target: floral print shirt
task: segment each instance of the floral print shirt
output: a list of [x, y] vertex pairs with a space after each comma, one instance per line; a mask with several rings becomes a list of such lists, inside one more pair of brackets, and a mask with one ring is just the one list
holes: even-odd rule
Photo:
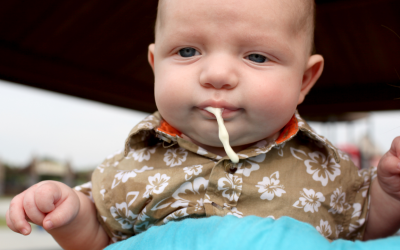
[[277, 140], [270, 142], [262, 140], [242, 151], [237, 153], [240, 159], [239, 163], [233, 164], [228, 157], [220, 157], [182, 138], [181, 133], [172, 127], [161, 118], [160, 114], [156, 112], [145, 119], [132, 129], [126, 141], [125, 149], [110, 156], [93, 172], [92, 181], [75, 188], [87, 195], [94, 201], [100, 222], [114, 241], [122, 240], [146, 230], [150, 227], [185, 218], [232, 215], [239, 217], [250, 215], [275, 218], [286, 216], [311, 224], [323, 235], [329, 239], [361, 239], [364, 233], [369, 203], [369, 189], [372, 178], [376, 175], [374, 169], [358, 171], [347, 155], [338, 150], [327, 140], [313, 131], [297, 112], [282, 130]]

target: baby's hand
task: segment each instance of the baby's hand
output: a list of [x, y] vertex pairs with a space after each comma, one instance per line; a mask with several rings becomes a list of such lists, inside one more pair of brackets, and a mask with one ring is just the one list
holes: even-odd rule
[[63, 183], [52, 181], [43, 181], [31, 187], [13, 198], [6, 214], [6, 221], [9, 228], [16, 232], [27, 236], [31, 231], [31, 227], [28, 221], [44, 227], [44, 229], [48, 230], [60, 227], [68, 224], [76, 217], [79, 210], [80, 202], [76, 193], [69, 187]]
[[382, 190], [394, 198], [400, 201], [400, 137], [396, 137], [393, 141], [390, 149], [382, 158], [379, 163], [377, 171], [378, 175], [378, 180]]

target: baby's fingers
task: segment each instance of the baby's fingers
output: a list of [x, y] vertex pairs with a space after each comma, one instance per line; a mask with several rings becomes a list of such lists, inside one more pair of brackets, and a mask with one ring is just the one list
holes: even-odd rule
[[31, 230], [31, 226], [30, 225], [26, 219], [25, 212], [23, 208], [23, 200], [25, 193], [26, 192], [24, 192], [20, 194], [16, 196], [15, 196], [11, 202], [10, 206], [6, 213], [6, 221], [7, 225], [12, 231], [26, 235], [30, 234]]
[[11, 221], [9, 214], [9, 210], [7, 210], [6, 213], [6, 223], [9, 228], [13, 231], [19, 233], [21, 233], [18, 230]]
[[51, 182], [45, 182], [38, 186], [34, 193], [34, 201], [36, 205], [40, 212], [44, 213], [48, 213], [52, 211], [56, 208], [56, 204], [60, 202], [60, 200], [62, 197], [62, 191], [59, 186], [61, 184], [53, 182], [49, 181]]
[[53, 186], [49, 185], [44, 187], [39, 187], [37, 191], [37, 196], [40, 201], [40, 197], [45, 197], [46, 200], [53, 200], [52, 204], [48, 203], [39, 204], [38, 199], [37, 202], [38, 206], [41, 211], [47, 214], [43, 222], [43, 227], [48, 230], [60, 227], [69, 224], [76, 216], [79, 210], [79, 199], [75, 192], [67, 186], [61, 185], [55, 185]]
[[37, 188], [38, 184], [34, 186], [25, 191], [25, 196], [23, 202], [23, 207], [25, 211], [27, 217], [35, 224], [42, 226], [43, 220], [45, 216], [43, 212], [38, 209], [35, 198], [35, 191]]

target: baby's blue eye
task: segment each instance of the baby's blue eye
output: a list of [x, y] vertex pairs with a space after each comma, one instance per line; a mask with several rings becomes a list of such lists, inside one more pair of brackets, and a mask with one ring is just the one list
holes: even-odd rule
[[179, 50], [179, 55], [183, 57], [192, 57], [196, 55], [199, 55], [199, 53], [196, 49], [189, 47], [185, 47], [187, 48], [183, 48]]
[[259, 63], [263, 63], [267, 61], [268, 60], [265, 56], [258, 54], [251, 54], [247, 56], [247, 59], [254, 62]]

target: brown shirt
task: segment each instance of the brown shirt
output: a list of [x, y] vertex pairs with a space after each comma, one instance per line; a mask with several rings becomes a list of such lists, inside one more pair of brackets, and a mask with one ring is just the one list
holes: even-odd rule
[[347, 155], [337, 149], [323, 137], [315, 133], [297, 113], [283, 129], [278, 139], [273, 142], [263, 140], [238, 153], [240, 160], [238, 164], [233, 164], [228, 157], [220, 157], [182, 138], [180, 132], [161, 119], [161, 115], [157, 112], [145, 119], [132, 129], [126, 142], [125, 150], [110, 156], [94, 171], [91, 182], [76, 188], [91, 197], [95, 202], [99, 220], [109, 235], [115, 242], [144, 231], [154, 225], [160, 225], [172, 220], [193, 217], [223, 216], [229, 214], [239, 217], [250, 215], [277, 218], [285, 215], [313, 225], [321, 234], [330, 239], [342, 238], [349, 239], [361, 239], [364, 233], [369, 201], [369, 190], [371, 179], [376, 175], [373, 168], [359, 172]]

